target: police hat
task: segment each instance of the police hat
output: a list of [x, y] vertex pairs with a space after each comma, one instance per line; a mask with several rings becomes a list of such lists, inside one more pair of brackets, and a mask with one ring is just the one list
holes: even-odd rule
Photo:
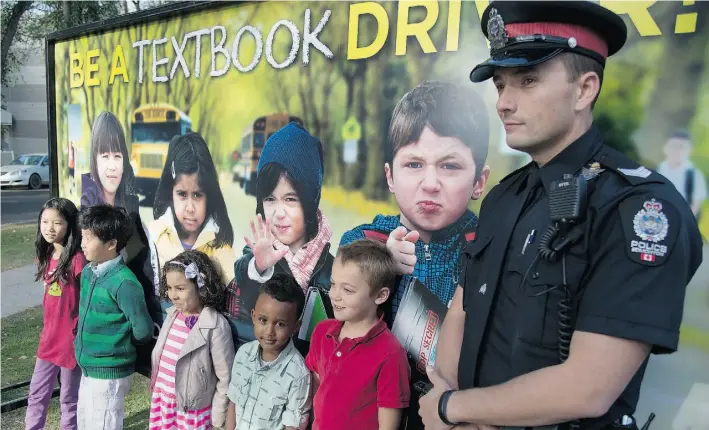
[[620, 50], [627, 38], [627, 27], [619, 16], [594, 2], [588, 1], [493, 1], [484, 11], [481, 21], [482, 32], [490, 42], [490, 58], [474, 68], [470, 74], [471, 82], [481, 82], [491, 78], [496, 67], [528, 67], [547, 61], [562, 52], [572, 52], [589, 57], [604, 65], [606, 58]]

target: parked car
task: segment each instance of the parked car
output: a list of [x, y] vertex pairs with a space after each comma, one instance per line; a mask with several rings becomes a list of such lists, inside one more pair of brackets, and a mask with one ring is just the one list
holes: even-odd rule
[[9, 186], [26, 186], [32, 189], [36, 189], [45, 184], [49, 184], [49, 160], [48, 156], [45, 152], [44, 154], [27, 154], [19, 156], [7, 165], [0, 167], [0, 186], [4, 187]]

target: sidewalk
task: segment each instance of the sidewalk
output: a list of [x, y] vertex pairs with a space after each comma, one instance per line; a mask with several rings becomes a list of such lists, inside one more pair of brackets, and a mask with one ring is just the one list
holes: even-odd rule
[[43, 286], [42, 282], [34, 282], [34, 275], [36, 266], [32, 264], [23, 267], [2, 272], [0, 276], [0, 316], [5, 317], [42, 304], [43, 294]]

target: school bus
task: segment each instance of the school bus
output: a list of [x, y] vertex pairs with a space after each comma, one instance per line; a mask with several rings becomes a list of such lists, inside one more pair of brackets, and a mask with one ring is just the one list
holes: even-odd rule
[[192, 120], [183, 112], [170, 104], [151, 104], [141, 106], [134, 111], [131, 118], [131, 164], [133, 168], [139, 193], [145, 196], [147, 201], [152, 204], [160, 177], [162, 173], [167, 154], [169, 141], [176, 135], [182, 135], [190, 131], [192, 127]]
[[238, 161], [234, 168], [233, 180], [239, 183], [246, 194], [255, 196], [256, 192], [256, 184], [257, 168], [262, 148], [269, 137], [278, 130], [290, 122], [295, 122], [302, 126], [304, 125], [303, 120], [296, 116], [291, 115], [287, 113], [276, 113], [259, 117], [247, 126], [242, 134], [241, 149]]

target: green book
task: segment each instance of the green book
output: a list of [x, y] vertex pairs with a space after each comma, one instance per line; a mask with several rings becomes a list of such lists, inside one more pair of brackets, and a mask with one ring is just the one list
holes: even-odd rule
[[301, 321], [301, 327], [298, 336], [301, 340], [310, 341], [315, 326], [321, 321], [333, 317], [329, 298], [325, 295], [316, 287], [310, 287], [306, 296], [306, 300]]

